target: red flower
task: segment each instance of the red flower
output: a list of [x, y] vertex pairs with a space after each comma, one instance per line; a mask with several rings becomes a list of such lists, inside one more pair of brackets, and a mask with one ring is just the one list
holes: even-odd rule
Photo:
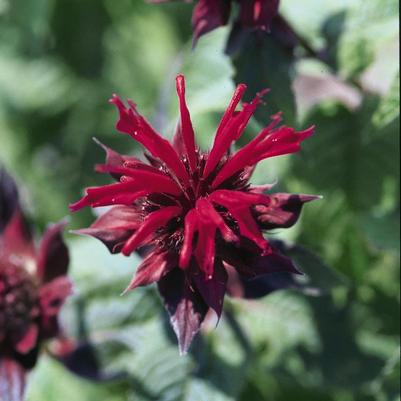
[[298, 219], [303, 203], [313, 200], [316, 196], [279, 193], [267, 195], [270, 186], [255, 187], [250, 184], [249, 179], [256, 164], [263, 159], [299, 151], [301, 142], [313, 133], [313, 127], [299, 132], [286, 126], [279, 126], [281, 119], [279, 114], [272, 117], [272, 122], [244, 147], [231, 155], [229, 151], [231, 145], [239, 139], [265, 92], [259, 93], [252, 102], [244, 104], [240, 112], [236, 109], [246, 89], [246, 85], [239, 85], [217, 129], [213, 146], [209, 153], [201, 152], [196, 145], [194, 131], [185, 99], [185, 80], [180, 74], [176, 80], [181, 118], [172, 144], [160, 136], [138, 112], [135, 104], [128, 100], [128, 108], [115, 94], [110, 101], [119, 109], [117, 129], [141, 143], [149, 152], [145, 154], [149, 164], [129, 156], [123, 156], [102, 145], [106, 152], [106, 164], [97, 165], [97, 171], [111, 174], [118, 182], [110, 185], [88, 188], [84, 197], [70, 207], [73, 212], [87, 206], [95, 207], [113, 205], [111, 209], [95, 221], [90, 228], [79, 230], [78, 233], [94, 236], [102, 241], [112, 253], [120, 252], [127, 256], [139, 248], [146, 248], [147, 254], [126, 291], [157, 281], [178, 338], [181, 351], [185, 352], [201, 324], [208, 309], [212, 309], [220, 316], [226, 291], [227, 275], [226, 267], [230, 265], [243, 277], [249, 278], [280, 271], [298, 272], [291, 260], [279, 254], [263, 236], [262, 231], [280, 227], [290, 227]]
[[[279, 4], [279, 0], [198, 0], [194, 8], [192, 19], [192, 23], [194, 34], [194, 43], [203, 35], [221, 26], [226, 25], [229, 19], [231, 8], [233, 2], [239, 3], [240, 8], [238, 22], [244, 27], [250, 27], [265, 30], [269, 30], [273, 18], [277, 15]], [[150, 2], [157, 3], [167, 2], [172, 0], [149, 0]]]
[[4, 171], [0, 171], [1, 197], [0, 206], [6, 210], [14, 212], [2, 215], [2, 223], [0, 227], [4, 226], [4, 230], [0, 234], [0, 388], [13, 394], [23, 395], [25, 376], [25, 371], [30, 369], [35, 365], [41, 341], [54, 337], [58, 334], [58, 313], [66, 297], [71, 293], [71, 283], [66, 275], [69, 260], [68, 251], [60, 234], [66, 224], [62, 223], [54, 225], [47, 230], [38, 248], [35, 248], [30, 230], [19, 209], [17, 199], [17, 192], [11, 179]]

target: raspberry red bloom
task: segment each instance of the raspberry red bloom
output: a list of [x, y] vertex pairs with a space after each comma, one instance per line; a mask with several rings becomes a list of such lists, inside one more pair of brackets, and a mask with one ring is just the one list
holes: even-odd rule
[[[65, 224], [61, 223], [54, 225], [47, 230], [38, 248], [35, 247], [30, 230], [23, 217], [16, 203], [4, 202], [2, 198], [0, 206], [4, 206], [8, 203], [9, 210], [13, 209], [13, 213], [7, 217], [7, 223], [3, 219], [4, 230], [0, 235], [0, 388], [6, 393], [23, 395], [25, 376], [25, 372], [33, 367], [36, 362], [41, 341], [57, 336], [59, 330], [57, 317], [61, 307], [71, 290], [71, 283], [66, 276], [69, 258], [67, 249], [63, 241], [61, 234]], [[10, 201], [16, 201], [17, 192], [10, 199], [10, 177], [1, 171], [1, 187], [2, 197]]]
[[157, 281], [179, 341], [181, 351], [185, 352], [210, 307], [220, 316], [226, 291], [227, 275], [226, 266], [231, 265], [242, 277], [250, 278], [281, 271], [298, 272], [291, 260], [279, 254], [263, 236], [262, 231], [282, 227], [290, 227], [298, 219], [303, 203], [313, 200], [316, 196], [279, 193], [267, 194], [271, 186], [256, 187], [250, 184], [249, 179], [256, 164], [263, 159], [299, 151], [301, 142], [313, 133], [313, 127], [299, 132], [280, 124], [281, 118], [279, 114], [272, 117], [272, 122], [244, 147], [233, 154], [229, 153], [230, 146], [239, 139], [266, 91], [259, 93], [251, 103], [244, 103], [240, 112], [236, 109], [246, 89], [246, 85], [239, 85], [217, 129], [212, 149], [206, 153], [200, 151], [195, 142], [194, 131], [186, 103], [184, 76], [178, 75], [176, 82], [181, 118], [172, 144], [158, 134], [138, 112], [135, 104], [128, 100], [128, 108], [115, 94], [110, 101], [119, 110], [118, 130], [132, 137], [146, 148], [149, 165], [133, 157], [120, 155], [102, 144], [106, 152], [106, 163], [97, 166], [97, 171], [112, 174], [118, 183], [87, 189], [85, 197], [70, 206], [73, 212], [87, 206], [94, 207], [112, 205], [114, 206], [94, 222], [90, 228], [79, 230], [78, 233], [94, 236], [102, 241], [112, 253], [120, 252], [128, 256], [138, 248], [147, 248], [147, 254], [126, 291]]
[[[238, 3], [240, 8], [238, 20], [241, 26], [245, 27], [256, 28], [269, 31], [272, 20], [278, 14], [279, 0], [197, 0], [193, 13], [192, 22], [195, 43], [201, 36], [219, 27], [227, 24], [229, 19], [232, 6], [233, 3]], [[168, 2], [172, 0], [148, 0], [154, 3]]]

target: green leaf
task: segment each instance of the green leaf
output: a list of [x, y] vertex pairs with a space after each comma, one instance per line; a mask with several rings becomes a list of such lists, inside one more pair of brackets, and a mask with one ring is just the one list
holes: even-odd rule
[[399, 251], [400, 243], [400, 215], [399, 210], [382, 215], [374, 216], [369, 214], [361, 217], [361, 228], [368, 239], [376, 248]]
[[256, 93], [266, 88], [272, 89], [266, 97], [266, 105], [260, 106], [255, 115], [262, 125], [266, 125], [269, 116], [279, 111], [283, 111], [286, 123], [290, 125], [295, 123], [296, 115], [296, 108], [294, 95], [291, 88], [294, 72], [294, 59], [292, 52], [282, 46], [278, 40], [274, 39], [271, 35], [265, 34], [260, 35], [256, 32], [248, 37], [246, 43], [244, 43], [241, 51], [233, 60], [236, 70], [236, 74], [234, 78], [236, 83], [244, 83], [248, 85], [248, 88], [245, 99], [248, 101], [254, 97]]
[[211, 401], [209, 400], [218, 401], [235, 401], [235, 398], [230, 397], [222, 392], [215, 388], [206, 381], [201, 380], [197, 379], [193, 379], [188, 386], [183, 401], [194, 401], [192, 400], [201, 401]]
[[309, 117], [308, 124], [316, 124], [316, 130], [315, 135], [303, 143], [303, 149], [299, 154], [292, 157], [294, 171], [298, 177], [314, 187], [314, 191], [324, 195], [337, 192], [343, 194], [349, 206], [354, 210], [360, 212], [379, 204], [384, 195], [386, 178], [393, 180], [397, 177], [397, 168], [394, 161], [398, 159], [398, 137], [394, 134], [397, 129], [398, 121], [394, 121], [386, 130], [376, 134], [371, 134], [370, 116], [377, 103], [369, 98], [355, 114], [339, 105], [329, 105], [317, 107]]
[[321, 258], [305, 248], [298, 245], [290, 246], [285, 250], [285, 254], [295, 261], [296, 265], [307, 275], [299, 278], [300, 282], [310, 288], [311, 294], [327, 293], [330, 291], [346, 284], [345, 278], [325, 264]]
[[[353, 79], [359, 77], [364, 70], [379, 56], [378, 52], [392, 40], [396, 40], [398, 33], [398, 18], [396, 17], [398, 13], [398, 2], [394, 0], [372, 0], [367, 3], [362, 0], [357, 0], [350, 3], [345, 10], [345, 21], [343, 29], [339, 30], [340, 36], [338, 40], [337, 53], [337, 63], [338, 69], [341, 75]], [[393, 56], [389, 58], [388, 63], [394, 64], [395, 60]]]
[[372, 117], [372, 122], [376, 128], [382, 128], [387, 125], [394, 121], [399, 116], [400, 110], [400, 76], [398, 71], [395, 77], [392, 84], [389, 92], [380, 102], [377, 108]]

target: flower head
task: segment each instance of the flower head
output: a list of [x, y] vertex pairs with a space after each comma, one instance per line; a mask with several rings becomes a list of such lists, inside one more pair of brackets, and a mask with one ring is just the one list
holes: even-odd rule
[[313, 127], [299, 132], [280, 124], [281, 114], [273, 115], [271, 123], [243, 148], [232, 154], [229, 149], [240, 137], [266, 91], [259, 93], [251, 103], [244, 103], [240, 111], [236, 110], [246, 88], [245, 84], [238, 86], [226, 111], [222, 117], [210, 152], [201, 152], [196, 144], [194, 132], [185, 98], [185, 80], [181, 74], [175, 80], [179, 102], [180, 118], [173, 144], [160, 136], [138, 112], [135, 104], [128, 99], [128, 108], [115, 94], [110, 101], [120, 111], [116, 128], [146, 147], [149, 164], [133, 157], [120, 155], [102, 144], [106, 152], [106, 163], [97, 166], [97, 171], [111, 174], [118, 182], [113, 184], [87, 189], [85, 197], [69, 207], [74, 211], [86, 206], [94, 207], [110, 205], [114, 206], [94, 222], [91, 227], [77, 232], [98, 238], [114, 253], [120, 252], [128, 256], [137, 249], [146, 248], [147, 254], [126, 291], [157, 281], [179, 341], [181, 351], [185, 352], [210, 307], [220, 317], [227, 283], [227, 265], [231, 266], [244, 277], [250, 278], [278, 271], [298, 272], [290, 259], [280, 255], [263, 236], [263, 230], [292, 226], [296, 222], [303, 204], [316, 196], [279, 193], [267, 194], [271, 186], [252, 186], [249, 180], [255, 165], [263, 159], [299, 151], [301, 142], [313, 133]]
[[[229, 19], [233, 2], [239, 4], [239, 13], [238, 22], [241, 26], [249, 28], [255, 28], [263, 30], [269, 30], [271, 26], [272, 21], [276, 16], [278, 12], [279, 0], [197, 0], [193, 13], [192, 22], [195, 43], [203, 35], [219, 27], [227, 24]], [[172, 0], [148, 0], [154, 3], [168, 2]]]
[[60, 234], [66, 224], [62, 223], [50, 226], [36, 250], [30, 229], [25, 220], [16, 201], [17, 191], [12, 189], [16, 188], [12, 183], [11, 179], [5, 172], [1, 171], [1, 187], [2, 197], [1, 206], [8, 205], [7, 219], [2, 221], [4, 228], [0, 235], [0, 388], [14, 386], [13, 393], [17, 392], [14, 385], [9, 383], [12, 378], [20, 377], [18, 386], [22, 395], [23, 390], [24, 372], [35, 365], [41, 341], [57, 336], [59, 330], [58, 321], [58, 313], [65, 299], [71, 293], [71, 283], [66, 276], [69, 258], [67, 249]]

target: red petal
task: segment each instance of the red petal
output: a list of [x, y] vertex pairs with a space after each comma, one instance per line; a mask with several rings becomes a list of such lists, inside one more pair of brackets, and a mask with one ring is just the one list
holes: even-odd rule
[[218, 139], [229, 121], [233, 118], [235, 111], [237, 106], [241, 100], [246, 90], [247, 86], [244, 84], [239, 84], [236, 89], [231, 100], [229, 105], [226, 110], [220, 122], [216, 132], [215, 139], [216, 140]]
[[0, 357], [0, 379], [1, 401], [23, 401], [26, 382], [26, 373], [22, 366], [12, 359], [3, 357]]
[[144, 118], [137, 113], [135, 106], [132, 102], [128, 101], [130, 107], [127, 109], [119, 97], [114, 95], [110, 101], [111, 103], [115, 104], [119, 111], [120, 118], [115, 127], [120, 131], [128, 134], [134, 139], [141, 143], [153, 156], [158, 158], [163, 161], [170, 170], [187, 186], [189, 185], [189, 178], [185, 167], [171, 144], [157, 133]]
[[[132, 170], [132, 180], [122, 182], [103, 186], [89, 188], [86, 190], [87, 195], [77, 202], [70, 205], [70, 211], [76, 211], [86, 206], [90, 206], [95, 207], [111, 205], [122, 204], [130, 205], [136, 200], [151, 193], [164, 193], [179, 196], [182, 192], [176, 182], [166, 175], [143, 170]], [[110, 167], [110, 171], [123, 171], [131, 174], [131, 170], [124, 168]]]
[[241, 149], [234, 154], [225, 164], [212, 183], [213, 188], [217, 187], [227, 179], [237, 172], [243, 169], [247, 166], [251, 166], [255, 165], [260, 161], [267, 158], [280, 155], [292, 153], [299, 151], [301, 142], [313, 134], [314, 126], [306, 130], [298, 132], [291, 128], [283, 126], [275, 130], [271, 130], [280, 120], [280, 115], [275, 115], [272, 124], [262, 130], [254, 139]]
[[151, 235], [155, 233], [157, 229], [162, 228], [170, 220], [175, 217], [181, 212], [181, 208], [177, 206], [168, 206], [154, 212], [148, 215], [140, 226], [134, 234], [129, 238], [125, 244], [122, 249], [122, 253], [127, 256], [131, 254], [137, 247], [141, 246], [144, 242], [148, 240]]
[[27, 331], [21, 340], [20, 339], [16, 345], [15, 344], [15, 348], [19, 353], [23, 354], [26, 354], [32, 350], [36, 345], [38, 337], [38, 328], [36, 324], [31, 324]]
[[[134, 157], [122, 155], [100, 142], [98, 139], [94, 138], [94, 140], [98, 145], [102, 147], [106, 154], [106, 164], [110, 166], [121, 167], [125, 165], [125, 163], [130, 162], [135, 162], [139, 164], [144, 164], [139, 160]], [[111, 174], [116, 180], [120, 180], [121, 175], [117, 174]]]
[[261, 98], [267, 93], [267, 89], [257, 94], [251, 103], [245, 104], [242, 110], [234, 115], [225, 125], [217, 137], [215, 137], [214, 143], [207, 160], [203, 176], [205, 178], [213, 171], [225, 153], [227, 152], [233, 141], [238, 140], [245, 128], [249, 120], [261, 102]]
[[166, 274], [172, 269], [177, 266], [177, 257], [168, 252], [153, 251], [143, 261], [139, 267], [138, 267], [134, 277], [128, 286], [124, 291], [123, 294], [134, 289], [139, 286], [145, 286], [158, 281]]
[[251, 206], [258, 204], [263, 204], [268, 205], [270, 201], [269, 197], [264, 195], [237, 191], [225, 190], [219, 190], [213, 192], [209, 197], [210, 200], [225, 207], [236, 221], [239, 227], [241, 234], [254, 242], [267, 253], [269, 250], [269, 246], [267, 242], [264, 238], [254, 218], [251, 213]]
[[37, 259], [38, 275], [43, 282], [47, 282], [57, 277], [62, 276], [67, 274], [69, 259], [68, 249], [63, 241], [62, 232], [67, 223], [65, 222], [61, 222], [50, 227], [45, 233], [40, 246]]
[[[212, 278], [214, 269], [216, 233], [217, 229], [219, 230], [226, 241], [233, 242], [238, 241], [237, 237], [214, 208], [212, 204], [206, 198], [200, 198], [196, 203], [196, 208], [187, 213], [185, 220], [184, 240], [180, 255], [180, 268], [186, 268], [190, 261], [192, 254], [194, 254], [200, 268], [208, 279]], [[197, 230], [198, 234], [197, 241], [195, 248], [193, 252], [192, 245], [194, 235]]]
[[209, 223], [212, 223], [215, 228], [219, 229], [224, 239], [229, 242], [237, 242], [238, 238], [235, 234], [227, 225], [224, 220], [221, 216], [215, 209], [212, 204], [207, 198], [202, 198], [197, 201], [197, 209], [199, 213], [203, 220]]
[[195, 171], [197, 164], [197, 159], [195, 141], [195, 137], [189, 111], [186, 104], [185, 95], [185, 79], [183, 75], [178, 75], [176, 79], [176, 88], [179, 101], [181, 119], [180, 122], [179, 131], [184, 142], [185, 147], [191, 171]]
[[195, 209], [193, 209], [187, 213], [185, 217], [184, 234], [184, 239], [180, 254], [179, 263], [179, 267], [185, 269], [188, 265], [190, 261], [193, 251], [192, 246], [194, 235], [198, 227], [198, 219], [197, 214]]
[[207, 279], [212, 279], [214, 271], [215, 251], [215, 241], [216, 227], [205, 220], [200, 220], [198, 226], [198, 237], [196, 246], [194, 254], [199, 265], [201, 269], [205, 275]]

